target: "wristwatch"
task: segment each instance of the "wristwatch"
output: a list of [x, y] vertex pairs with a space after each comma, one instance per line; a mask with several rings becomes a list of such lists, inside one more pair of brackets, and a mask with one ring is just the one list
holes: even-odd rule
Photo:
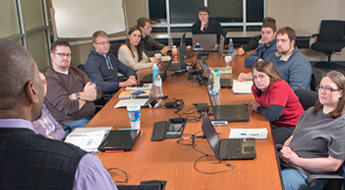
[[79, 92], [77, 92], [75, 93], [76, 99], [80, 99], [80, 97], [81, 97]]

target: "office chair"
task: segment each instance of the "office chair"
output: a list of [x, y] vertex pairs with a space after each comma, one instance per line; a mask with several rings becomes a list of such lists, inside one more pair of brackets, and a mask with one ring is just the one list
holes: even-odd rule
[[317, 87], [319, 84], [323, 76], [326, 74], [325, 71], [322, 70], [314, 67], [312, 67], [312, 71], [311, 80], [310, 87], [312, 91], [317, 91]]
[[297, 89], [294, 91], [297, 97], [298, 97], [301, 104], [304, 110], [306, 110], [311, 107], [314, 106], [315, 103], [318, 99], [318, 93], [314, 91], [303, 89]]
[[309, 185], [313, 183], [316, 180], [328, 180], [323, 189], [326, 190], [345, 190], [344, 179], [345, 167], [344, 163], [339, 170], [338, 171], [338, 172], [327, 174], [313, 174], [309, 175], [307, 179], [306, 178], [306, 183]]
[[340, 52], [345, 45], [345, 21], [331, 20], [322, 20], [321, 23], [320, 29], [320, 33], [318, 34], [313, 34], [312, 37], [318, 36], [316, 37], [318, 37], [316, 42], [312, 44], [311, 49], [324, 52], [328, 57], [328, 63], [333, 70], [333, 66], [331, 64], [331, 56], [333, 52]]

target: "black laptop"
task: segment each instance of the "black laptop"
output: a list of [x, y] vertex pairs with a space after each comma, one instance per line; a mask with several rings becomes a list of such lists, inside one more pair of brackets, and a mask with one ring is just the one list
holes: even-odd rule
[[140, 130], [111, 130], [104, 139], [98, 149], [101, 151], [105, 151], [120, 150], [127, 151], [132, 150], [133, 146], [134, 146], [137, 139], [140, 133]]
[[[221, 88], [232, 88], [233, 84], [233, 80], [228, 78], [220, 78], [220, 84]], [[211, 79], [212, 77], [211, 72], [205, 60], [203, 59], [201, 64], [204, 71], [208, 78]]]
[[231, 139], [219, 139], [219, 137], [207, 114], [205, 114], [203, 118], [202, 128], [204, 135], [207, 139], [216, 157], [221, 160], [233, 160], [252, 159], [256, 158], [256, 152], [255, 139], [253, 138]]
[[218, 121], [238, 122], [248, 122], [249, 120], [249, 114], [247, 106], [243, 104], [231, 105], [218, 105], [216, 104], [217, 98], [217, 96], [213, 96], [211, 93], [212, 85], [208, 85], [207, 89], [209, 98], [210, 100], [211, 106], [215, 120]]
[[[168, 70], [172, 63], [174, 56], [172, 56], [170, 60], [167, 65], [166, 65], [164, 70], [163, 73], [161, 73], [159, 74], [163, 82], [167, 76], [167, 74]], [[140, 81], [140, 83], [151, 83], [153, 82], [152, 77], [153, 79], [152, 73], [145, 75]]]

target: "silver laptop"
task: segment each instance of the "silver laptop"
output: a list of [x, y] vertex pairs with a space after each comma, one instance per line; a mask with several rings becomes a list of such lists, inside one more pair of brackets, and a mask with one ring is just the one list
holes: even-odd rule
[[255, 139], [253, 138], [231, 139], [220, 139], [218, 135], [207, 114], [205, 114], [203, 118], [202, 128], [204, 135], [207, 139], [216, 157], [221, 160], [233, 160], [248, 159], [252, 159], [256, 158], [256, 152]]
[[[193, 51], [218, 51], [217, 46], [217, 34], [193, 34], [192, 37]], [[198, 46], [197, 44], [198, 42]]]
[[[232, 88], [233, 82], [233, 80], [228, 78], [220, 78], [220, 84], [221, 88]], [[201, 65], [204, 71], [208, 78], [212, 83], [212, 77], [211, 72], [205, 60], [202, 60], [202, 61]]]

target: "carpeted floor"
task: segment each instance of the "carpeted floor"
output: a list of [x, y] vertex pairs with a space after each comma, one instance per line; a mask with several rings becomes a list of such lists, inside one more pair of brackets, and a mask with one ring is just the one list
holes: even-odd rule
[[329, 62], [314, 62], [312, 61], [310, 62], [312, 66], [323, 70], [326, 72], [331, 71], [329, 70], [336, 70], [343, 73], [345, 76], [345, 62], [343, 61], [341, 61], [331, 62], [331, 64], [333, 68], [334, 69], [332, 69], [328, 63]]

